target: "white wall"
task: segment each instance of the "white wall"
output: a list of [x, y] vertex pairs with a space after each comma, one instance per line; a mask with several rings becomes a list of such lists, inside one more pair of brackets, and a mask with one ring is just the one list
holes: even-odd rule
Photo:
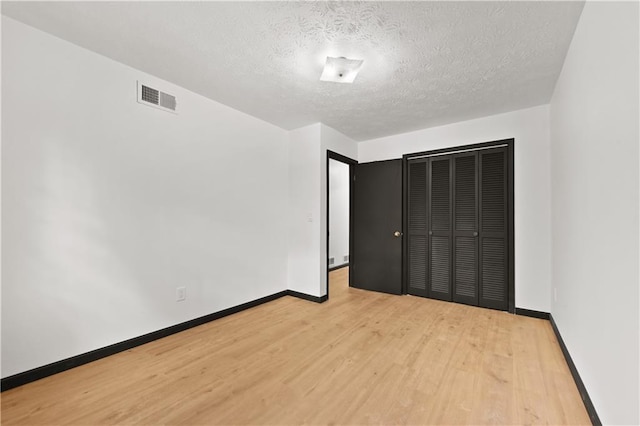
[[321, 159], [322, 163], [320, 184], [321, 182], [320, 194], [321, 206], [320, 217], [321, 215], [320, 232], [321, 237], [320, 246], [321, 270], [320, 280], [321, 294], [323, 295], [327, 294], [327, 277], [326, 273], [327, 263], [327, 243], [326, 239], [327, 231], [327, 170], [326, 166], [328, 150], [332, 151], [357, 161], [358, 159], [358, 146], [356, 142], [331, 127], [321, 124]]
[[639, 106], [638, 3], [586, 2], [551, 102], [553, 257], [553, 284], [558, 294], [550, 310], [603, 424], [639, 424], [639, 295], [638, 249], [639, 217]]
[[514, 174], [515, 198], [514, 202], [515, 228], [515, 297], [516, 307], [549, 312], [550, 306], [551, 259], [550, 208], [549, 110], [547, 105], [512, 112], [373, 140], [358, 143], [358, 160], [362, 162], [399, 158], [404, 154], [510, 138], [514, 138]]
[[357, 160], [357, 145], [354, 141], [337, 131], [321, 123], [311, 125], [291, 131], [289, 135], [289, 214], [289, 262], [288, 275], [289, 289], [315, 296], [323, 296], [327, 294], [327, 223], [327, 149]]
[[321, 208], [320, 185], [322, 163], [321, 159], [320, 123], [289, 131], [289, 220], [288, 239], [289, 243], [288, 268], [288, 289], [316, 296], [321, 296], [320, 281], [320, 276], [325, 266], [322, 265], [320, 252], [321, 236]]
[[[287, 134], [284, 130], [4, 17], [2, 21], [2, 208], [2, 378], [287, 289], [287, 243], [288, 163]], [[178, 116], [136, 102], [136, 79], [178, 95]], [[187, 286], [187, 301], [176, 303], [176, 286]]]
[[349, 262], [343, 259], [349, 254], [349, 165], [332, 159], [329, 162], [329, 258], [334, 258], [334, 264], [330, 267], [336, 267]]

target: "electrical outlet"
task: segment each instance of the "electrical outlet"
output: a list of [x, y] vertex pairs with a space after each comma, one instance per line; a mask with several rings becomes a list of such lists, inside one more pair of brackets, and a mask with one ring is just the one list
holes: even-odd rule
[[177, 287], [176, 290], [176, 301], [184, 301], [186, 298], [186, 287]]

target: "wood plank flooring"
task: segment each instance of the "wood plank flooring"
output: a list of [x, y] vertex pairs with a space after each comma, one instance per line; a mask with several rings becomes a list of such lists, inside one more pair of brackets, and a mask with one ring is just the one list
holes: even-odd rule
[[289, 296], [9, 391], [1, 394], [2, 424], [84, 424], [269, 424], [273, 425], [330, 424], [590, 424], [589, 419], [548, 321], [511, 315], [507, 313], [410, 296], [395, 296], [348, 288], [347, 281], [348, 267], [330, 273], [330, 300], [322, 305]]

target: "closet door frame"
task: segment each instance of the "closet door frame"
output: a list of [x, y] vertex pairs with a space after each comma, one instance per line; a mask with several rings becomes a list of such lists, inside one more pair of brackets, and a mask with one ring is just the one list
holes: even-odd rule
[[[506, 147], [507, 171], [507, 231], [508, 281], [507, 286], [508, 312], [515, 313], [515, 256], [514, 243], [515, 239], [514, 226], [514, 154], [515, 140], [511, 138], [486, 142], [413, 153], [403, 155], [403, 234], [408, 236], [408, 161], [416, 159], [474, 151], [478, 151], [491, 148]], [[403, 238], [403, 294], [407, 294], [408, 286], [408, 238]]]

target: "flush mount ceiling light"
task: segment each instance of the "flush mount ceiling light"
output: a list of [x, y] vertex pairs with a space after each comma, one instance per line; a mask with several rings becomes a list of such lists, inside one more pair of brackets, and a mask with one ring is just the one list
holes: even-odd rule
[[320, 78], [321, 81], [325, 81], [341, 83], [353, 83], [362, 65], [363, 60], [350, 59], [343, 57], [327, 57], [324, 69]]

